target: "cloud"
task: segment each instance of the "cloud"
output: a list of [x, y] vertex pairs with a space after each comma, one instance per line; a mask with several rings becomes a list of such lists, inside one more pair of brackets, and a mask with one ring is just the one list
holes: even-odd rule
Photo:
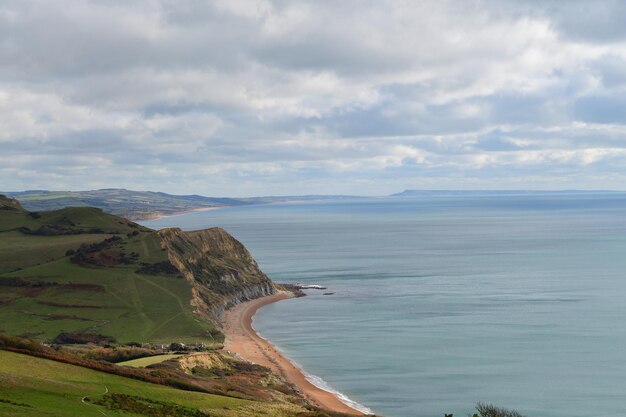
[[249, 1], [149, 0], [133, 2], [91, 0], [50, 2], [7, 0], [0, 5], [0, 177], [3, 189], [122, 187], [220, 195], [249, 195], [291, 193], [387, 193], [410, 187], [500, 188], [622, 188], [625, 146], [626, 32], [622, 24], [626, 9], [619, 1], [438, 1]]

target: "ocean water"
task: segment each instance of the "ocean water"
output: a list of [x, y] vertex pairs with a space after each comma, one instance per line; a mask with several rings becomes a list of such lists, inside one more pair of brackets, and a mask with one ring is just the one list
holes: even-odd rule
[[143, 223], [153, 228], [176, 226], [189, 229], [223, 226], [248, 247], [264, 271], [276, 281], [325, 285], [333, 295], [310, 289], [308, 297], [284, 301], [264, 308], [255, 316], [254, 327], [318, 381], [377, 413], [390, 417], [432, 417], [450, 413], [465, 417], [479, 400], [516, 409], [529, 417], [626, 416], [626, 194], [599, 194], [436, 197], [413, 199], [379, 199], [242, 207], [194, 213]]

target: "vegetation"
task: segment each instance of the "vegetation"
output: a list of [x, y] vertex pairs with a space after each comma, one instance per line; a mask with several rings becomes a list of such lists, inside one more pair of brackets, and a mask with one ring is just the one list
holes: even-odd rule
[[[0, 335], [0, 417], [41, 415], [50, 416], [98, 416], [103, 411], [109, 416], [166, 415], [201, 416], [205, 413], [211, 416], [236, 417], [248, 417], [264, 415], [288, 417], [347, 417], [343, 414], [324, 411], [305, 405], [295, 392], [265, 368], [245, 363], [220, 352], [180, 356], [148, 368], [133, 368], [84, 359], [71, 354], [63, 353], [29, 340], [4, 335]], [[229, 376], [200, 377], [191, 371], [199, 365], [207, 370], [213, 367], [224, 367], [230, 372], [239, 367], [239, 372]], [[185, 360], [185, 364], [177, 364], [178, 359]]]
[[489, 404], [478, 402], [475, 409], [479, 412], [474, 416], [487, 417], [525, 417], [517, 411], [501, 407], [496, 406]]
[[[27, 336], [35, 339], [69, 343], [83, 343], [98, 334], [112, 339], [103, 343], [151, 342], [158, 343], [185, 342], [221, 343], [222, 337], [211, 322], [194, 314], [190, 301], [192, 297], [191, 286], [170, 268], [167, 252], [161, 248], [161, 239], [156, 232], [97, 209], [85, 208], [66, 209], [56, 212], [32, 214], [26, 211], [14, 200], [0, 198], [0, 232], [0, 331], [15, 335]], [[73, 234], [39, 235], [25, 232], [25, 228], [38, 231], [45, 224], [56, 230], [61, 227], [71, 229]], [[104, 233], [91, 233], [96, 229]]]
[[172, 402], [168, 402], [153, 400], [144, 397], [112, 393], [114, 394], [106, 394], [99, 400], [95, 401], [96, 404], [105, 406], [107, 409], [117, 411], [124, 411], [147, 416], [160, 417], [167, 417], [171, 416], [184, 417], [209, 417], [211, 415], [199, 410], [179, 405]]
[[124, 366], [137, 367], [145, 367], [156, 364], [166, 361], [184, 356], [184, 354], [162, 354], [158, 355], [129, 360], [121, 362], [118, 362], [118, 365]]
[[116, 366], [110, 363], [90, 359], [65, 352], [58, 351], [27, 339], [0, 334], [0, 349], [65, 363], [83, 367], [103, 372], [162, 385], [167, 385], [184, 390], [193, 391], [209, 392], [209, 390], [196, 384], [187, 378], [170, 370], [164, 370], [152, 371]]
[[166, 402], [181, 407], [191, 408], [208, 413], [214, 410], [223, 411], [219, 415], [237, 415], [238, 408], [252, 405], [249, 401], [196, 392], [183, 391], [166, 386], [156, 385], [67, 364], [0, 350], [0, 398], [4, 400], [0, 408], [0, 416], [14, 417], [39, 415], [52, 416], [101, 416], [100, 410], [105, 410], [108, 416], [124, 416], [137, 415], [122, 409], [111, 414], [103, 407], [94, 403], [102, 398], [105, 391], [109, 393], [134, 396]]
[[[213, 343], [222, 342], [212, 323], [201, 319], [195, 315], [189, 302], [192, 296], [190, 286], [184, 279], [135, 273], [135, 266], [121, 265], [115, 267], [90, 269], [74, 264], [67, 257], [8, 274], [0, 275], [1, 302], [0, 309], [0, 330], [20, 336], [28, 328], [28, 335], [37, 339], [52, 340], [61, 333], [94, 333], [113, 337], [120, 343], [135, 341], [161, 343], [168, 343], [172, 341]], [[16, 278], [28, 282], [57, 283], [36, 287], [18, 287], [2, 285]], [[67, 291], [59, 291], [60, 287]]]
[[83, 244], [92, 244], [117, 235], [149, 233], [150, 230], [127, 220], [105, 213], [98, 209], [85, 207], [81, 208], [67, 208], [52, 212], [35, 213], [24, 210], [17, 201], [0, 196], [0, 273], [14, 271], [46, 263], [63, 258], [67, 252], [73, 250]]

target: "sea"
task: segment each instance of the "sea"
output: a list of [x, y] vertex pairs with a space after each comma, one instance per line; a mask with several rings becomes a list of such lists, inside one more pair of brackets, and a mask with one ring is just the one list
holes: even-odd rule
[[414, 197], [344, 199], [238, 207], [185, 214], [142, 223], [152, 228], [175, 227], [191, 230], [219, 226], [227, 230], [248, 247], [264, 272], [277, 282], [324, 285], [327, 290], [307, 290], [308, 296], [275, 303], [260, 310], [254, 318], [254, 327], [308, 374], [313, 383], [340, 394], [344, 400], [361, 409], [389, 417], [442, 417], [445, 413], [463, 417], [473, 412], [477, 401], [514, 409], [529, 417], [622, 417], [626, 415], [626, 193], [593, 193], [573, 193], [430, 195]]

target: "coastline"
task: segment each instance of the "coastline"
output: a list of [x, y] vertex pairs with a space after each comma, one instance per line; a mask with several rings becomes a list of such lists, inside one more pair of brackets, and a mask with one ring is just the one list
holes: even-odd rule
[[165, 218], [186, 214], [194, 212], [199, 212], [210, 211], [220, 209], [229, 206], [217, 206], [213, 207], [202, 207], [186, 210], [179, 211], [168, 213], [162, 213], [156, 212], [149, 216], [144, 217], [137, 219], [129, 218], [129, 220], [134, 221], [148, 221], [159, 220]]
[[290, 292], [280, 291], [276, 294], [241, 303], [226, 311], [222, 320], [223, 328], [226, 337], [224, 348], [228, 351], [250, 362], [265, 366], [295, 385], [303, 396], [314, 405], [327, 410], [360, 416], [366, 415], [365, 413], [344, 403], [337, 394], [325, 390], [313, 384], [302, 371], [280, 353], [270, 342], [258, 335], [252, 326], [252, 319], [257, 310], [269, 304], [293, 297]]

